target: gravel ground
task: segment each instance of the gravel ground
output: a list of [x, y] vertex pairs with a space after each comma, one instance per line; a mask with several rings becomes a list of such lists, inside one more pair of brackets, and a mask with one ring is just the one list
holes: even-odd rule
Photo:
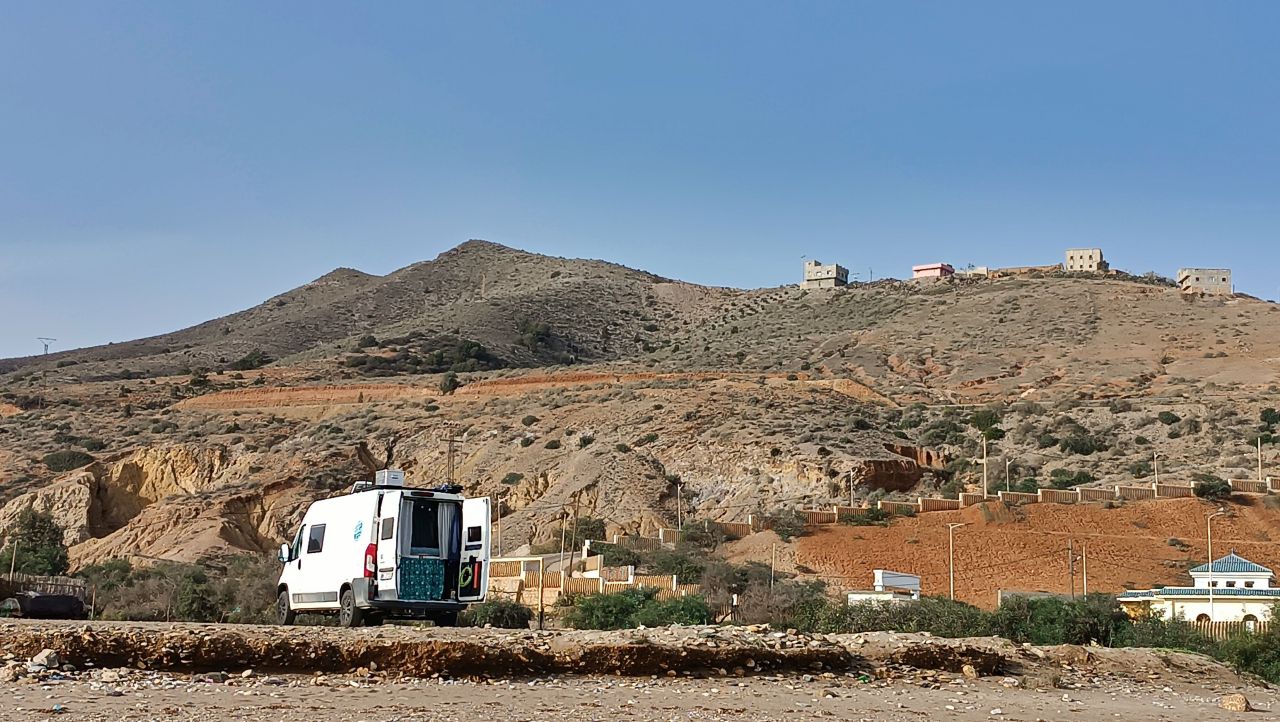
[[362, 722], [556, 720], [987, 720], [1227, 720], [1242, 716], [1219, 706], [1226, 696], [1243, 693], [1256, 709], [1247, 719], [1280, 719], [1277, 690], [1241, 677], [1206, 657], [1158, 650], [1028, 646], [991, 638], [956, 640], [888, 633], [811, 636], [763, 627], [681, 627], [613, 632], [550, 632], [393, 628], [353, 630], [171, 624], [9, 622], [0, 624], [0, 700], [0, 721], [54, 718], [73, 720], [254, 720]]
[[[886, 720], [1194, 720], [1203, 721], [1238, 719], [1242, 714], [1218, 709], [1218, 695], [1204, 689], [1127, 683], [1104, 684], [1095, 688], [1034, 690], [1006, 686], [1001, 678], [936, 684], [913, 679], [869, 680], [854, 676], [758, 677], [739, 679], [632, 679], [581, 677], [480, 682], [431, 679], [377, 683], [353, 678], [287, 677], [230, 678], [226, 681], [194, 681], [157, 673], [145, 673], [122, 683], [106, 683], [85, 679], [19, 684], [5, 691], [11, 705], [0, 713], [0, 720], [57, 719], [103, 722], [121, 720], [253, 720], [361, 722], [562, 720]], [[1274, 693], [1252, 690], [1250, 700], [1260, 712], [1242, 715], [1249, 719], [1280, 719]]]

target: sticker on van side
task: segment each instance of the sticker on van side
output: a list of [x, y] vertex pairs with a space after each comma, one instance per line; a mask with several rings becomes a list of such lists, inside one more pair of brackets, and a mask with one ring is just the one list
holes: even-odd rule
[[358, 521], [355, 526], [353, 538], [357, 541], [361, 538], [363, 531], [364, 526], [362, 521]]

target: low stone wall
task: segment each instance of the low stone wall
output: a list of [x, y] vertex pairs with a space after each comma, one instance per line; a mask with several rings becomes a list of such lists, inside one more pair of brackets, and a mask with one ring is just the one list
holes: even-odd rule
[[985, 495], [976, 493], [961, 493], [958, 500], [963, 508], [965, 506], [970, 506], [982, 503], [988, 499]]
[[838, 520], [836, 511], [812, 510], [805, 510], [801, 513], [805, 514], [806, 523], [811, 525], [828, 524], [835, 524]]

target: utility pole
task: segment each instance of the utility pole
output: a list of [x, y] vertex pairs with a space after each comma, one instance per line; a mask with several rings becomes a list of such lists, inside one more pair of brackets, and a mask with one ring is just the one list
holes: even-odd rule
[[1158, 451], [1153, 451], [1153, 460], [1154, 482], [1157, 486], [1159, 483]]
[[502, 558], [502, 503], [501, 494], [496, 495], [491, 495], [491, 501], [493, 502], [496, 516], [497, 538], [497, 556]]
[[49, 352], [50, 344], [58, 340], [54, 338], [44, 337], [39, 337], [36, 339], [43, 344], [43, 354], [47, 356]]
[[676, 481], [677, 495], [677, 530], [682, 532], [682, 485], [680, 481]]
[[1087, 599], [1089, 592], [1088, 586], [1087, 565], [1087, 542], [1082, 542], [1082, 556], [1081, 554], [1082, 566], [1083, 594]]
[[770, 590], [772, 591], [774, 587], [775, 579], [776, 557], [777, 545], [774, 543], [771, 550], [770, 573]]
[[[455, 478], [456, 471], [455, 460], [455, 444], [462, 443], [465, 439], [457, 437], [451, 423], [444, 430], [447, 435], [444, 440], [447, 444], [447, 475], [448, 483], [452, 485], [456, 483]], [[390, 458], [387, 462], [390, 463]]]
[[848, 473], [849, 481], [849, 491], [850, 495], [849, 499], [850, 503], [849, 505], [851, 509], [855, 507], [854, 498], [854, 476], [853, 471], [851, 468]]
[[1258, 436], [1257, 443], [1258, 450], [1257, 454], [1258, 482], [1264, 482], [1263, 471], [1263, 464], [1261, 435]]
[[1006, 491], [1011, 491], [1010, 480], [1010, 466], [1012, 462], [1012, 459], [1006, 459], [1005, 470], [1006, 468]]
[[1073, 540], [1068, 540], [1068, 554], [1070, 585], [1070, 590], [1071, 598], [1074, 600], [1076, 596], [1075, 591], [1075, 583], [1074, 579], [1075, 573], [1075, 557], [1073, 545]]
[[563, 576], [564, 557], [565, 553], [566, 525], [568, 517], [568, 511], [562, 508], [562, 528], [559, 564], [560, 572]]
[[987, 439], [984, 431], [983, 433], [982, 439], [983, 455], [982, 461], [983, 471], [983, 481], [984, 497], [989, 496], [988, 477], [988, 458]]
[[1206, 517], [1208, 565], [1209, 613], [1210, 622], [1215, 621], [1214, 614], [1214, 561], [1212, 549], [1212, 521], [1215, 517], [1226, 514], [1225, 508], [1220, 508], [1215, 512]]
[[18, 557], [20, 538], [15, 536], [14, 541], [13, 551], [11, 559], [11, 566], [9, 572], [9, 580], [12, 584], [15, 578], [16, 561]]
[[955, 573], [954, 550], [954, 530], [967, 524], [964, 523], [947, 523], [948, 532], [949, 554], [949, 598], [954, 601], [955, 599]]

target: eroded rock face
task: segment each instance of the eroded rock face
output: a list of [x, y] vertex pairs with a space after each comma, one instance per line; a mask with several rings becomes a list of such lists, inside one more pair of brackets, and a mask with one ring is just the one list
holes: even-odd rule
[[92, 538], [91, 519], [98, 482], [94, 472], [87, 470], [79, 470], [64, 476], [48, 486], [13, 499], [0, 510], [0, 529], [8, 529], [27, 508], [43, 514], [49, 514], [64, 532], [64, 542], [70, 546]]

